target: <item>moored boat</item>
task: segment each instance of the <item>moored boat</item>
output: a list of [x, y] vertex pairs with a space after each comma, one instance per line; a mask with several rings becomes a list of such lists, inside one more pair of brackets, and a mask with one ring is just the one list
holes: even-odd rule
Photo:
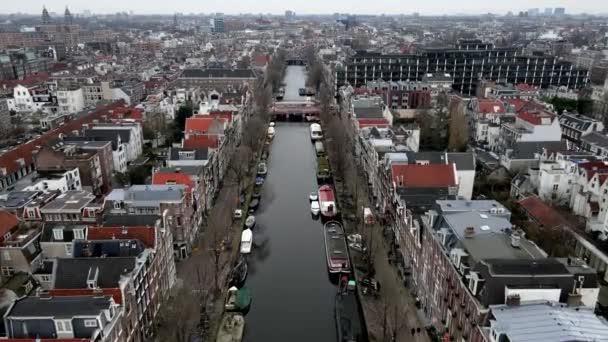
[[264, 177], [258, 176], [255, 180], [255, 184], [256, 186], [260, 186], [264, 184]]
[[329, 221], [324, 226], [324, 233], [328, 271], [331, 273], [346, 273], [350, 272], [350, 262], [346, 240], [343, 227], [338, 221]]
[[251, 253], [253, 238], [253, 234], [251, 230], [252, 229], [244, 229], [242, 233], [241, 240], [240, 253], [243, 254], [247, 254]]
[[271, 140], [275, 137], [275, 128], [273, 127], [269, 127], [267, 131], [267, 135], [268, 139], [272, 139]]
[[310, 126], [310, 136], [312, 141], [314, 142], [323, 138], [323, 135], [321, 125], [317, 123], [312, 123]]
[[338, 342], [357, 342], [366, 340], [359, 312], [359, 309], [356, 296], [356, 285], [354, 280], [349, 280], [348, 276], [344, 275], [340, 280], [339, 291], [335, 298], [335, 318], [338, 337]]
[[236, 313], [226, 313], [222, 319], [219, 331], [218, 332], [216, 342], [239, 342], [243, 340], [244, 331], [245, 325], [245, 321], [243, 315]]
[[250, 215], [246, 218], [245, 223], [245, 227], [248, 229], [252, 229], [255, 227], [256, 223], [256, 221], [255, 216], [251, 215]]
[[318, 198], [322, 216], [330, 218], [335, 217], [337, 214], [336, 202], [334, 192], [330, 185], [324, 185], [319, 188], [318, 193]]
[[245, 312], [249, 310], [252, 300], [252, 298], [249, 289], [245, 287], [239, 289], [235, 286], [231, 286], [228, 291], [225, 304], [225, 310], [230, 311]]
[[250, 211], [254, 211], [258, 209], [259, 203], [259, 198], [255, 198], [253, 199], [252, 199], [249, 205], [249, 207]]
[[240, 287], [244, 284], [248, 274], [248, 266], [247, 261], [245, 257], [241, 255], [238, 260], [236, 264], [229, 274], [229, 285], [232, 286]]
[[257, 169], [257, 175], [260, 176], [265, 176], [267, 173], [267, 167], [266, 163], [262, 162], [263, 163], [259, 163]]

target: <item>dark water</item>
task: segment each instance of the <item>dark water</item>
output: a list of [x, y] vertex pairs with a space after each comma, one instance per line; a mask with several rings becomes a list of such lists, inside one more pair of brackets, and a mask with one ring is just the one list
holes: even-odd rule
[[251, 289], [253, 297], [252, 307], [246, 318], [246, 342], [318, 341], [323, 342], [336, 341], [334, 314], [334, 297], [337, 289], [328, 278], [323, 237], [322, 224], [311, 217], [308, 197], [310, 192], [317, 190], [315, 171], [315, 153], [309, 137], [308, 125], [301, 123], [277, 123], [276, 136], [271, 146], [268, 174], [263, 189], [260, 209], [256, 214], [258, 225], [254, 230], [254, 241], [263, 242], [263, 246], [255, 246], [249, 258], [249, 274], [246, 285]]

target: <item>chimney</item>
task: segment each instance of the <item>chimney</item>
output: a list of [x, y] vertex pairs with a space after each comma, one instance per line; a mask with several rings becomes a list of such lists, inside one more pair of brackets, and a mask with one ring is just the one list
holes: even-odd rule
[[467, 227], [466, 227], [464, 232], [465, 238], [471, 238], [475, 235], [475, 231], [474, 227], [470, 226], [469, 226]]
[[522, 238], [521, 234], [519, 230], [515, 230], [511, 235], [511, 246], [515, 248], [520, 248], [521, 244], [521, 238]]
[[579, 293], [572, 293], [568, 294], [567, 302], [567, 306], [571, 308], [573, 308], [578, 307], [582, 305], [582, 295]]
[[521, 300], [521, 298], [519, 294], [513, 294], [515, 295], [511, 295], [507, 296], [506, 303], [507, 306], [520, 306]]

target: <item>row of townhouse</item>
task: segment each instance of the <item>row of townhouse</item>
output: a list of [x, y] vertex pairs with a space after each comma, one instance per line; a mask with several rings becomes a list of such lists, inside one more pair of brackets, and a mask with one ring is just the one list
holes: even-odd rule
[[425, 318], [429, 323], [455, 341], [503, 341], [496, 335], [514, 333], [514, 327], [496, 327], [496, 316], [504, 307], [515, 310], [540, 301], [560, 307], [572, 308], [572, 312], [592, 312], [598, 299], [599, 289], [596, 271], [577, 259], [548, 258], [545, 252], [525, 238], [525, 234], [510, 223], [510, 212], [498, 202], [491, 200], [446, 200], [436, 202], [435, 207], [420, 217], [414, 218], [406, 214], [406, 223], [401, 231], [400, 248], [411, 275], [409, 281]]
[[[103, 203], [96, 203], [93, 197], [80, 192], [69, 192], [50, 199], [43, 197], [14, 195], [9, 202], [3, 202], [0, 212], [3, 237], [0, 247], [3, 280], [26, 273], [34, 280], [36, 291], [30, 287], [25, 296], [13, 297], [4, 312], [4, 336], [10, 338], [79, 338], [98, 341], [145, 341], [151, 339], [154, 318], [158, 314], [161, 302], [167, 298], [169, 290], [175, 282], [175, 265], [173, 247], [174, 213], [170, 207], [157, 214], [118, 215], [103, 208]], [[47, 204], [38, 210], [31, 211], [43, 201]], [[41, 215], [34, 217], [28, 215], [39, 211]]]

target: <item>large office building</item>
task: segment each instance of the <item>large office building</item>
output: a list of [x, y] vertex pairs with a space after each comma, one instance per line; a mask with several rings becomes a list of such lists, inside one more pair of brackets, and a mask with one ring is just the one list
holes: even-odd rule
[[393, 54], [389, 55], [373, 52], [358, 52], [336, 68], [336, 87], [348, 85], [355, 87], [364, 85], [368, 82], [377, 80], [392, 81], [422, 80], [427, 74], [449, 74], [453, 76], [453, 88], [466, 95], [474, 95], [479, 81], [491, 80], [501, 84], [515, 84], [524, 83], [545, 88], [551, 86], [564, 86], [574, 89], [584, 88], [588, 81], [588, 70], [575, 68], [572, 63], [560, 60], [556, 57], [543, 54], [524, 55], [518, 48], [498, 48], [491, 44], [476, 40], [460, 40], [455, 48], [426, 48], [414, 54]]

